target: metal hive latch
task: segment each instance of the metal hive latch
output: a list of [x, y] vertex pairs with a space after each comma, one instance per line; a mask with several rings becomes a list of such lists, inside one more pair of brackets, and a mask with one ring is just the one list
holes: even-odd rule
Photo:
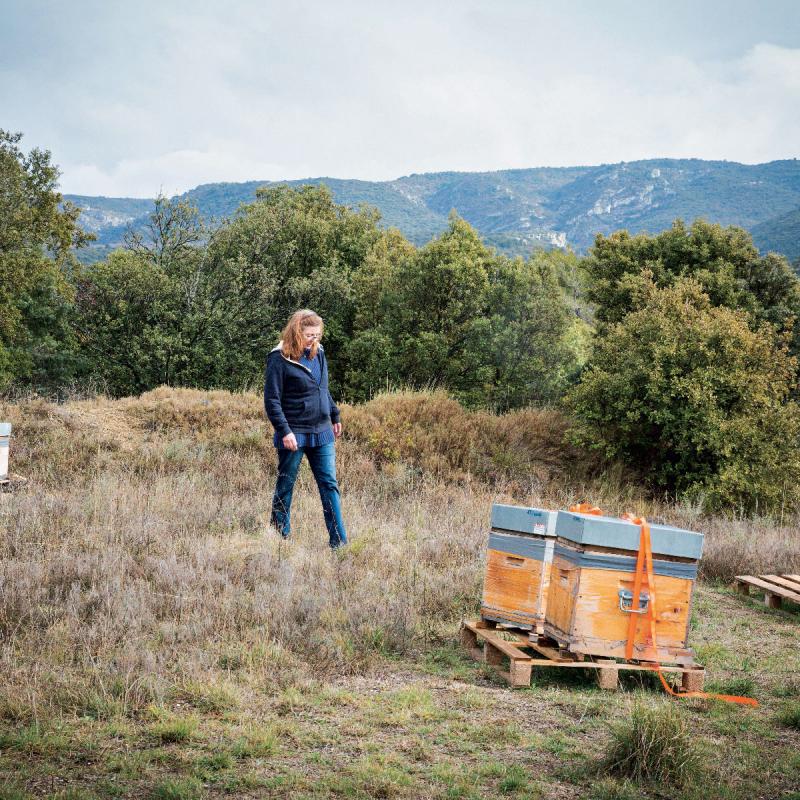
[[633, 602], [633, 594], [632, 590], [621, 588], [618, 593], [619, 597], [619, 607], [621, 611], [628, 613], [644, 614], [646, 610], [649, 602], [649, 595], [645, 592], [640, 592], [639, 603], [639, 608], [635, 610], [632, 606]]

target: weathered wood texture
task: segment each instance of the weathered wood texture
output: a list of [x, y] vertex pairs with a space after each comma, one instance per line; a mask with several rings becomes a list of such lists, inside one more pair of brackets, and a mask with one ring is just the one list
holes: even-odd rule
[[532, 558], [527, 558], [494, 550], [488, 550], [481, 611], [483, 616], [498, 618], [505, 621], [527, 625], [540, 630], [543, 624], [550, 572], [550, 563]]
[[765, 604], [771, 608], [780, 608], [784, 599], [795, 603], [800, 604], [800, 576], [790, 574], [781, 576], [769, 574], [758, 576], [741, 575], [735, 577], [735, 584], [738, 591], [743, 594], [749, 595], [751, 587], [759, 589], [763, 592]]
[[[618, 674], [620, 670], [631, 671], [653, 671], [653, 664], [622, 663], [609, 659], [587, 659], [564, 652], [553, 642], [526, 632], [504, 628], [489, 628], [484, 620], [463, 622], [460, 636], [462, 645], [472, 658], [497, 668], [500, 675], [513, 687], [529, 686], [531, 677], [531, 671], [534, 667], [573, 668], [594, 670], [599, 686], [605, 689], [616, 689], [618, 685]], [[704, 668], [693, 663], [690, 667], [669, 665], [661, 667], [663, 673], [681, 673], [683, 691], [698, 691], [702, 689], [705, 675]], [[544, 657], [528, 654], [524, 650], [533, 650]], [[501, 669], [507, 658], [509, 665], [507, 672]]]
[[[634, 573], [615, 570], [579, 567], [557, 554], [553, 562], [546, 609], [544, 632], [573, 652], [616, 658], [624, 658], [630, 614], [620, 608], [620, 590], [633, 591]], [[656, 637], [658, 648], [654, 650], [647, 625], [642, 621], [637, 626], [633, 657], [640, 660], [692, 664], [692, 654], [687, 648], [687, 642], [693, 584], [692, 580], [669, 576], [655, 575], [656, 612]], [[646, 580], [642, 592], [649, 594]]]

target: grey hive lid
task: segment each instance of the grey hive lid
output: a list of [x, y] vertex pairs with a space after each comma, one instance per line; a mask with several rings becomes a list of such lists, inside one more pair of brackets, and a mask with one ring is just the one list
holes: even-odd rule
[[[559, 511], [556, 522], [556, 535], [578, 544], [599, 546], [626, 550], [637, 552], [639, 548], [640, 534], [639, 527], [629, 522], [618, 518], [588, 515], [572, 512]], [[699, 560], [702, 554], [704, 536], [700, 533], [658, 524], [650, 524], [652, 549], [654, 554], [688, 558]]]
[[12, 428], [12, 423], [6, 423], [0, 422], [0, 436], [10, 436]]
[[536, 508], [499, 504], [493, 504], [491, 515], [491, 527], [495, 529], [544, 536], [555, 536], [555, 511]]

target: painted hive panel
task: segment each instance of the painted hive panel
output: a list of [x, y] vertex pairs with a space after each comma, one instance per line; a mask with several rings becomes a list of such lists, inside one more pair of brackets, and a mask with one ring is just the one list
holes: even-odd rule
[[542, 630], [549, 578], [554, 542], [555, 512], [539, 509], [494, 504], [492, 511], [492, 529], [489, 538], [481, 613], [484, 618], [502, 622], [507, 622]]
[[580, 575], [580, 571], [569, 562], [556, 555], [551, 568], [549, 589], [546, 606], [545, 617], [546, 624], [553, 626], [558, 630], [567, 633], [571, 630]]
[[534, 627], [538, 621], [538, 613], [541, 596], [541, 578], [543, 562], [498, 551], [490, 550], [488, 553], [482, 605], [482, 614], [485, 618], [520, 623], [526, 626]]
[[[589, 515], [571, 512], [559, 511], [557, 516], [555, 532], [558, 537], [585, 547], [601, 547], [638, 552], [640, 532], [639, 527], [625, 520], [615, 518]], [[701, 558], [704, 536], [699, 533], [664, 525], [650, 524], [653, 554], [695, 560]]]
[[504, 530], [531, 534], [540, 536], [553, 535], [557, 512], [538, 508], [523, 507], [501, 504], [493, 504], [491, 515], [491, 529], [496, 530]]
[[[624, 658], [627, 639], [635, 573], [635, 557], [569, 546], [560, 541], [556, 546], [553, 563], [544, 631], [575, 653]], [[634, 659], [680, 663], [691, 663], [691, 654], [687, 649], [687, 642], [692, 590], [697, 568], [695, 562], [654, 559], [656, 631], [657, 651], [653, 648], [648, 624], [638, 621], [634, 641]], [[640, 601], [640, 609], [649, 601], [650, 591], [645, 580]]]

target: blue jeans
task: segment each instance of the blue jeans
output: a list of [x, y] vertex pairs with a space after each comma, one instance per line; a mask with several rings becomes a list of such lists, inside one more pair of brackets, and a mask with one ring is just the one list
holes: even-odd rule
[[333, 549], [347, 543], [346, 531], [341, 513], [340, 494], [336, 476], [334, 442], [317, 447], [298, 448], [298, 450], [278, 449], [278, 475], [272, 503], [272, 522], [285, 539], [290, 535], [290, 510], [294, 487], [302, 458], [305, 453], [318, 487], [322, 504], [325, 522], [329, 537], [329, 544]]

